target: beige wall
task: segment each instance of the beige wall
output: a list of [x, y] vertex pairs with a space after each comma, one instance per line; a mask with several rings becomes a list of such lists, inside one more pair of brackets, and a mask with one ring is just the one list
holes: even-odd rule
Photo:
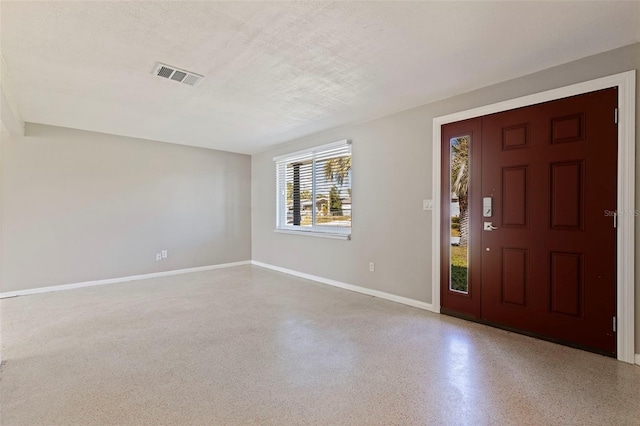
[[[4, 236], [3, 227], [3, 215], [2, 211], [3, 201], [3, 175], [2, 170], [4, 170], [3, 159], [3, 146], [9, 138], [9, 133], [4, 124], [4, 120], [0, 116], [0, 292], [2, 292], [1, 285], [2, 281], [3, 265], [3, 234]], [[1, 335], [0, 338], [1, 341]]]
[[[250, 156], [43, 125], [28, 124], [25, 137], [2, 133], [2, 178], [1, 201], [2, 241], [0, 283], [0, 292], [111, 278], [246, 260], [251, 259], [250, 194]], [[164, 249], [170, 251], [167, 259], [157, 262], [154, 253]]]
[[[287, 143], [252, 157], [252, 259], [266, 263], [426, 302], [431, 302], [431, 213], [422, 209], [422, 200], [431, 198], [432, 121], [435, 117], [634, 69], [640, 68], [640, 44], [635, 44], [550, 69], [366, 123], [319, 134]], [[303, 236], [274, 233], [275, 215], [275, 177], [273, 156], [342, 139], [350, 139], [353, 143], [353, 225], [351, 241], [333, 240]], [[636, 297], [636, 352], [640, 354], [640, 297]], [[640, 256], [637, 243], [640, 229], [636, 221], [636, 265]], [[368, 272], [369, 261], [375, 261], [375, 273]], [[640, 296], [640, 280], [636, 279], [636, 294]], [[636, 191], [640, 190], [640, 182], [636, 173]], [[635, 195], [637, 209], [640, 195]], [[640, 116], [635, 119], [638, 126]], [[640, 114], [640, 106], [635, 110]]]

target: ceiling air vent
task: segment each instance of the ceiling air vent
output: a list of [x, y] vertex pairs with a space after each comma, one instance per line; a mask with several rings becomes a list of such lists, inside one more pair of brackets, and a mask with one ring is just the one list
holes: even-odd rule
[[197, 86], [201, 81], [204, 77], [201, 75], [197, 74], [174, 67], [160, 63], [158, 63], [153, 72], [154, 75], [186, 84], [192, 86]]

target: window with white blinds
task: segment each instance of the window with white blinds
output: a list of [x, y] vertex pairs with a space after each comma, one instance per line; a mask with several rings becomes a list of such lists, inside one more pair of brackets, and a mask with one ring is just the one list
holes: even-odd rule
[[277, 193], [277, 218], [276, 231], [313, 234], [321, 236], [332, 236], [338, 238], [349, 238], [352, 219], [351, 184], [351, 143], [345, 140], [274, 158], [276, 165]]

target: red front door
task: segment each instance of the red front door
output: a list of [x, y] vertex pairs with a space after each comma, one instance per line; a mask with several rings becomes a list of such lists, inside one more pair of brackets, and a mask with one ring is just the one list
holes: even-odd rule
[[[470, 166], [479, 163], [470, 175], [469, 291], [466, 297], [477, 301], [472, 310], [466, 310], [449, 299], [460, 299], [462, 295], [451, 292], [441, 300], [445, 311], [461, 312], [479, 320], [610, 355], [616, 355], [616, 340], [613, 325], [616, 308], [616, 236], [613, 214], [616, 208], [617, 130], [613, 117], [617, 99], [617, 89], [609, 89], [478, 118], [476, 125], [482, 130], [472, 142]], [[483, 211], [484, 206], [490, 206], [490, 215]]]

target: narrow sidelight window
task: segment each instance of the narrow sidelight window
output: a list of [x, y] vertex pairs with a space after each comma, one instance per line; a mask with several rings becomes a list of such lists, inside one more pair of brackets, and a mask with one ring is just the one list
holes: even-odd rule
[[451, 195], [450, 222], [451, 234], [450, 279], [450, 290], [468, 293], [468, 247], [469, 225], [468, 211], [469, 173], [469, 148], [470, 136], [463, 136], [450, 139], [450, 146]]

